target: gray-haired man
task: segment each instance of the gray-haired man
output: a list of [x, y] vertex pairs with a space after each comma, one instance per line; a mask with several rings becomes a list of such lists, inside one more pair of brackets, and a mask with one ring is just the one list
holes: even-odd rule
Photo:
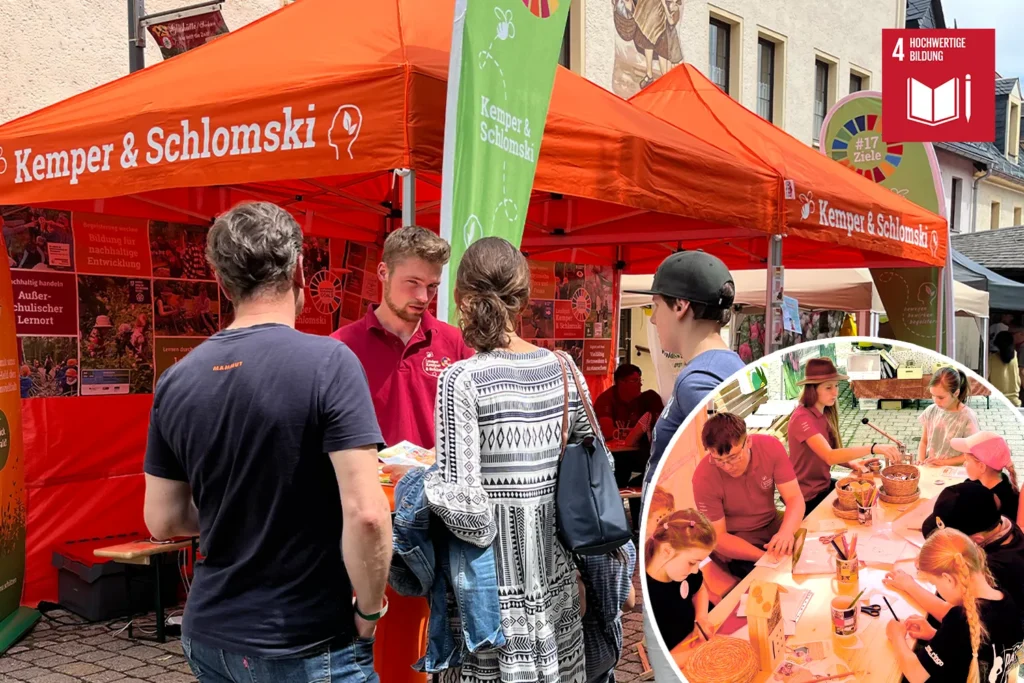
[[162, 375], [155, 392], [145, 464], [146, 482], [145, 521], [156, 539], [199, 534], [204, 559], [198, 566], [184, 615], [182, 645], [197, 678], [214, 683], [252, 678], [287, 683], [324, 678], [336, 681], [374, 681], [372, 643], [376, 620], [385, 612], [384, 591], [391, 552], [390, 511], [377, 477], [377, 447], [382, 441], [362, 366], [349, 349], [333, 339], [298, 333], [293, 326], [303, 303], [302, 232], [290, 214], [269, 203], [252, 203], [237, 207], [217, 219], [208, 236], [207, 257], [236, 312], [234, 324], [205, 341]]

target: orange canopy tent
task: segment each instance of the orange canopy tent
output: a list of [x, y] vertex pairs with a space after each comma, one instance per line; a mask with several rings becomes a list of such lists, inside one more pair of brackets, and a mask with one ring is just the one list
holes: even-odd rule
[[[398, 207], [389, 173], [394, 169], [413, 169], [421, 182], [418, 215], [437, 213], [443, 140], [446, 79], [453, 10], [452, 2], [394, 1], [343, 5], [329, 0], [303, 0], [197, 50], [110, 83], [0, 127], [8, 170], [0, 178], [0, 204], [33, 204], [102, 199], [104, 213], [204, 222], [239, 200], [263, 198], [288, 204], [311, 234], [369, 240], [381, 238], [388, 218]], [[744, 226], [764, 230], [778, 223], [778, 178], [771, 170], [749, 164], [636, 108], [571, 72], [559, 70], [540, 156], [536, 184], [541, 205], [554, 195], [573, 196], [574, 211], [601, 217], [611, 225], [649, 211], [673, 214], [674, 231], [691, 226]]]
[[[240, 200], [267, 199], [289, 207], [309, 234], [377, 242], [400, 215], [426, 225], [437, 220], [452, 3], [447, 0], [397, 0], [358, 4], [303, 0], [203, 47], [1, 126], [0, 205], [30, 204], [131, 217], [203, 223]], [[677, 246], [715, 251], [734, 268], [763, 267], [768, 235], [784, 231], [782, 175], [750, 155], [737, 154], [732, 136], [689, 133], [635, 107], [566, 70], [558, 70], [523, 247], [535, 258], [623, 264], [632, 272], [648, 272]], [[55, 597], [56, 584], [48, 555], [56, 542], [140, 529], [142, 481], [140, 466], [151, 398], [143, 395], [25, 400], [26, 478], [30, 492], [27, 603]], [[913, 259], [937, 266], [942, 258], [890, 249], [888, 244], [857, 244], [872, 255], [845, 257], [839, 249], [829, 253], [844, 265], [910, 264]], [[803, 247], [788, 251], [786, 265], [805, 267], [830, 265], [811, 250], [817, 239], [829, 243], [828, 230], [807, 233]], [[417, 183], [396, 187], [394, 169], [411, 169]], [[920, 214], [894, 197], [892, 205], [908, 216]], [[112, 421], [98, 429], [100, 416]]]
[[[949, 238], [945, 219], [928, 211], [814, 150], [732, 99], [690, 64], [680, 65], [630, 99], [631, 103], [703, 139], [708, 139], [737, 158], [774, 169], [785, 181], [783, 233], [787, 237], [782, 259], [787, 266], [804, 268], [933, 266], [944, 267]], [[867, 215], [875, 219], [868, 230]], [[884, 219], [886, 232], [879, 227]], [[901, 232], [895, 225], [909, 228]]]

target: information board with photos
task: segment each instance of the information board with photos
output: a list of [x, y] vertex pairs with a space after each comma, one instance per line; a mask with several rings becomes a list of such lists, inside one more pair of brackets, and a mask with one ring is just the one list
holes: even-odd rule
[[615, 297], [619, 278], [612, 266], [604, 266], [558, 262], [531, 262], [531, 300], [520, 321], [519, 335], [539, 347], [563, 350], [569, 353], [583, 373], [589, 375], [606, 375], [611, 371], [615, 357]]
[[[151, 393], [160, 375], [208, 337], [232, 323], [234, 309], [219, 288], [204, 254], [209, 226], [46, 209], [9, 206], [0, 208], [0, 224], [11, 268], [18, 347], [21, 398]], [[337, 329], [344, 299], [347, 241], [307, 236], [303, 244], [304, 306], [295, 327], [304, 332], [326, 335]]]

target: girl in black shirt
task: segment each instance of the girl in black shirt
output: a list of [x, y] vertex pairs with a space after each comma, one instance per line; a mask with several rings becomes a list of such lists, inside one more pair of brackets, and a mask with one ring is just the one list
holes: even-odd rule
[[[953, 529], [948, 528], [935, 531], [923, 545], [916, 566], [927, 581], [935, 585], [944, 600], [952, 606], [935, 629], [925, 617], [913, 616], [902, 622], [891, 620], [887, 626], [887, 634], [894, 647], [905, 681], [916, 683], [931, 681], [955, 681], [1003, 683], [1009, 679], [1009, 671], [1017, 666], [1016, 656], [1024, 639], [1018, 608], [1010, 597], [992, 587], [988, 577], [984, 551], [967, 536]], [[908, 643], [907, 636], [918, 640], [913, 650]]]
[[1017, 484], [1017, 477], [1011, 457], [1011, 451], [1004, 438], [992, 432], [979, 432], [969, 437], [951, 439], [950, 444], [953, 449], [965, 454], [964, 466], [969, 479], [989, 489], [996, 497], [1000, 514], [1013, 522], [1018, 518], [1019, 490]]
[[712, 636], [713, 629], [708, 618], [709, 598], [699, 566], [714, 550], [717, 540], [715, 530], [705, 516], [693, 508], [675, 512], [657, 523], [645, 546], [645, 565], [648, 600], [655, 625], [666, 645], [674, 656], [687, 647], [678, 648], [695, 630], [698, 623], [708, 637]]

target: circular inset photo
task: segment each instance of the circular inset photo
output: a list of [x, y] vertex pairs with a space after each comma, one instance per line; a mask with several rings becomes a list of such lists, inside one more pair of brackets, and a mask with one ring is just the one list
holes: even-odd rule
[[[988, 360], [991, 383], [956, 361], [919, 346], [871, 337], [841, 337], [795, 345], [760, 359], [733, 374], [685, 418], [659, 460], [645, 490], [640, 539], [640, 568], [647, 652], [656, 680], [687, 680], [693, 683], [838, 680], [966, 680], [975, 656], [982, 680], [1006, 681], [1006, 670], [1015, 671], [1024, 638], [1024, 512], [1017, 470], [1024, 465], [1024, 425], [1019, 406], [1020, 379], [1015, 356], [994, 352]], [[970, 623], [982, 623], [986, 634], [972, 644]]]

